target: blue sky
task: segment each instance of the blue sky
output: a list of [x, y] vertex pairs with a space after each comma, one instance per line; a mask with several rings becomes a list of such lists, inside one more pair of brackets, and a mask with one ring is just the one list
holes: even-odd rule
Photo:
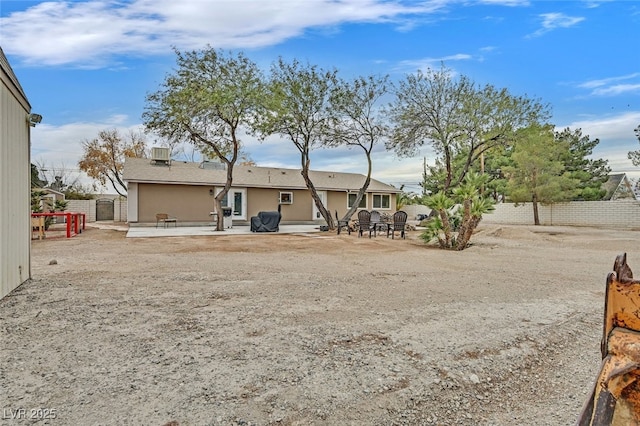
[[[574, 1], [466, 0], [398, 1], [368, 0], [220, 0], [20, 1], [4, 0], [0, 3], [0, 43], [31, 103], [33, 112], [43, 115], [43, 122], [32, 131], [32, 160], [53, 169], [65, 169], [75, 174], [83, 140], [95, 138], [100, 130], [116, 128], [124, 132], [140, 129], [146, 94], [156, 91], [166, 75], [175, 68], [174, 46], [182, 51], [207, 47], [241, 50], [265, 70], [280, 56], [338, 70], [343, 77], [386, 73], [395, 81], [419, 69], [438, 68], [441, 63], [481, 85], [489, 84], [550, 104], [553, 115], [552, 122], [558, 130], [575, 127], [600, 142], [594, 156], [607, 159], [612, 169], [638, 179], [640, 172], [627, 158], [627, 151], [640, 149], [632, 129], [640, 125], [640, 60], [637, 53], [637, 30], [640, 26], [640, 1], [578, 0]], [[423, 155], [430, 164], [435, 157], [427, 145], [416, 158], [400, 158], [380, 146], [374, 153], [374, 178], [415, 191], [421, 178]], [[259, 166], [299, 167], [299, 155], [290, 142], [271, 139], [261, 143], [244, 136], [245, 149]], [[365, 173], [367, 165], [361, 152], [344, 149], [326, 149], [312, 153], [312, 169]]]

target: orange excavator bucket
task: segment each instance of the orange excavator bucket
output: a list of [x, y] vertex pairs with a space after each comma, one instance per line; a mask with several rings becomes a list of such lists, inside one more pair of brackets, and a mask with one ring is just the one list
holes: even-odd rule
[[600, 371], [589, 398], [585, 403], [577, 423], [578, 426], [640, 425], [640, 281], [634, 280], [632, 272], [627, 264], [626, 253], [616, 257], [613, 269], [607, 276], [606, 286], [603, 335], [601, 345], [601, 350], [603, 359]]

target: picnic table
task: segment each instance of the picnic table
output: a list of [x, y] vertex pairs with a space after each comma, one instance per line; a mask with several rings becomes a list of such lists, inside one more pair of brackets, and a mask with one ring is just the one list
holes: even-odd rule
[[31, 213], [32, 221], [32, 230], [34, 226], [34, 218], [42, 221], [42, 234], [40, 239], [44, 238], [44, 222], [48, 216], [55, 218], [60, 217], [64, 218], [66, 223], [66, 238], [70, 238], [82, 232], [86, 226], [86, 214], [77, 212], [50, 212], [46, 213]]

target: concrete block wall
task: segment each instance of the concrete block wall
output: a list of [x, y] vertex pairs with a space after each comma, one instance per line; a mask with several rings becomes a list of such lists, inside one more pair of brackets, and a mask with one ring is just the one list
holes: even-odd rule
[[[607, 228], [621, 228], [640, 229], [640, 201], [630, 200], [619, 200], [615, 201], [593, 201], [558, 203], [551, 205], [538, 205], [541, 225], [574, 226], [591, 226]], [[525, 203], [517, 206], [512, 203], [501, 203], [496, 205], [495, 211], [483, 216], [483, 223], [531, 225], [534, 223], [533, 214], [533, 208], [531, 203]], [[69, 200], [67, 211], [85, 213], [87, 222], [96, 222], [96, 200]], [[114, 204], [114, 222], [127, 222], [127, 200], [115, 199]], [[419, 213], [429, 214], [430, 209], [425, 206], [405, 206], [404, 210], [408, 213], [411, 220]]]
[[87, 222], [96, 222], [96, 200], [68, 200], [67, 199], [68, 203], [66, 211], [70, 212], [85, 213]]
[[119, 222], [127, 222], [127, 199], [115, 199], [114, 202], [114, 221]]
[[[68, 200], [68, 205], [66, 211], [73, 212], [85, 213], [87, 222], [96, 222], [96, 200]], [[127, 199], [114, 199], [114, 222], [127, 222]]]
[[[541, 225], [584, 226], [589, 226], [617, 228], [640, 228], [640, 201], [632, 200], [619, 200], [617, 201], [581, 201], [554, 204], [550, 205], [538, 205], [539, 217]], [[502, 203], [496, 205], [495, 211], [483, 216], [483, 222], [497, 224], [501, 223], [508, 224], [523, 224], [530, 225], [534, 224], [533, 208], [531, 203], [525, 203], [517, 206], [512, 203]]]
[[408, 220], [415, 220], [417, 215], [420, 214], [424, 214], [428, 215], [431, 211], [432, 210], [428, 207], [424, 205], [419, 205], [415, 204], [413, 205], [406, 205], [401, 209], [406, 212], [407, 212], [408, 216]]

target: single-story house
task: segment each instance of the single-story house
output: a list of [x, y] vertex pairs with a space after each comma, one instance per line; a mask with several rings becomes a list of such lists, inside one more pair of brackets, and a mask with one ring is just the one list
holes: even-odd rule
[[[213, 223], [211, 213], [214, 209], [214, 198], [222, 189], [226, 181], [225, 164], [217, 162], [203, 162], [199, 163], [169, 160], [126, 158], [123, 177], [128, 187], [128, 210], [127, 215], [129, 223], [156, 223], [156, 213], [165, 213], [177, 218], [179, 224], [206, 225]], [[223, 202], [223, 207], [231, 207], [234, 225], [249, 225], [251, 217], [262, 211], [275, 211], [280, 204], [283, 224], [322, 224], [324, 221], [315, 204], [299, 170], [280, 168], [234, 165], [232, 187]], [[335, 211], [342, 218], [356, 198], [359, 189], [366, 178], [362, 174], [315, 171], [310, 171], [310, 177], [325, 205], [335, 218]], [[392, 214], [395, 210], [397, 188], [379, 181], [372, 179], [366, 194], [360, 205], [361, 209], [376, 210]]]
[[609, 179], [603, 184], [602, 188], [606, 190], [607, 192], [602, 200], [611, 201], [622, 199], [636, 199], [632, 183], [624, 173], [609, 174]]

